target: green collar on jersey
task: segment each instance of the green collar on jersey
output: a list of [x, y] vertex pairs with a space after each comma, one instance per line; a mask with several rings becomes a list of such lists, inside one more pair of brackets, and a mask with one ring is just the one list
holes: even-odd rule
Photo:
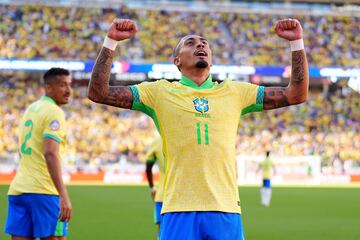
[[208, 89], [212, 88], [215, 84], [212, 80], [212, 78], [211, 73], [208, 78], [199, 86], [191, 80], [185, 76], [183, 75], [181, 76], [180, 83], [183, 85], [196, 89]]
[[51, 97], [47, 96], [42, 96], [41, 99], [42, 100], [50, 102], [56, 105], [58, 105], [56, 103]]

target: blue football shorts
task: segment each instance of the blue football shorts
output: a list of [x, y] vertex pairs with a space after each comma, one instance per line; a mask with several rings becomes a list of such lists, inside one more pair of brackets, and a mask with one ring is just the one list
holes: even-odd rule
[[154, 220], [155, 224], [160, 224], [162, 221], [161, 208], [162, 210], [162, 202], [155, 202], [154, 207]]
[[271, 183], [270, 179], [263, 179], [263, 187], [266, 188], [271, 188]]
[[37, 238], [43, 238], [53, 236], [67, 236], [67, 223], [59, 221], [60, 209], [60, 201], [59, 196], [55, 195], [26, 193], [19, 195], [8, 195], [8, 214], [5, 229], [5, 233], [15, 236]]
[[170, 213], [165, 213], [160, 227], [160, 240], [203, 240], [207, 239], [218, 240], [245, 240], [243, 228], [242, 226], [241, 215], [237, 213], [211, 212], [172, 212]]

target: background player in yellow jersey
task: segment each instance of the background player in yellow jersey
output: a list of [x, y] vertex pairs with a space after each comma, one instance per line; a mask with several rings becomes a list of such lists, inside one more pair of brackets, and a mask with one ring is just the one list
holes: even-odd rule
[[241, 114], [249, 112], [278, 108], [306, 102], [308, 90], [308, 67], [302, 37], [302, 29], [298, 20], [286, 19], [278, 21], [275, 26], [275, 31], [280, 37], [290, 41], [292, 60], [292, 75], [288, 87], [264, 87], [242, 82], [225, 81], [219, 84], [212, 81], [210, 70], [212, 63], [212, 54], [208, 41], [203, 36], [189, 35], [182, 38], [174, 50], [174, 63], [182, 74], [181, 80], [177, 82], [162, 81], [142, 83], [131, 87], [121, 86], [109, 86], [110, 72], [114, 51], [118, 42], [133, 37], [138, 30], [134, 20], [115, 19], [109, 29], [93, 70], [88, 90], [88, 97], [95, 102], [118, 107], [142, 111], [152, 117], [162, 138], [164, 154], [166, 161], [163, 206], [162, 210], [163, 218], [160, 231], [160, 239], [173, 240], [197, 240], [206, 239], [239, 240], [244, 239], [244, 234], [242, 229], [240, 203], [236, 178], [235, 147], [237, 129]]
[[[162, 221], [161, 212], [163, 197], [164, 171], [165, 163], [162, 146], [162, 142], [160, 137], [156, 137], [152, 143], [146, 156], [146, 173], [149, 186], [151, 190], [151, 197], [155, 204], [154, 208], [154, 215], [155, 225], [156, 223], [160, 229], [161, 221]], [[159, 172], [159, 181], [157, 187], [154, 186], [153, 179], [152, 168], [157, 161]]]
[[262, 178], [263, 183], [262, 187], [260, 191], [261, 195], [261, 205], [266, 206], [270, 206], [271, 198], [272, 194], [271, 183], [271, 179], [272, 171], [276, 172], [275, 171], [274, 163], [273, 162], [270, 158], [270, 151], [268, 151], [267, 150], [265, 159], [260, 163], [257, 172], [262, 171]]
[[45, 73], [43, 78], [45, 83], [45, 95], [28, 107], [23, 116], [20, 125], [19, 150], [21, 157], [20, 164], [15, 177], [10, 186], [8, 194], [8, 200], [9, 204], [5, 232], [12, 235], [12, 240], [25, 240], [39, 238], [48, 240], [57, 239], [65, 239], [67, 232], [67, 222], [70, 220], [72, 212], [72, 206], [65, 186], [62, 179], [61, 160], [66, 143], [66, 128], [65, 115], [60, 106], [67, 103], [71, 95], [71, 79], [69, 71], [61, 68], [52, 68]]

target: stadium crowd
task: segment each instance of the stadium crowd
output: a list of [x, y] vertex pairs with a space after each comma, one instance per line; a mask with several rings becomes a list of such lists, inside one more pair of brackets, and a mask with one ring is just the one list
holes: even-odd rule
[[[312, 90], [308, 103], [298, 106], [259, 113], [254, 113], [243, 116], [242, 120], [239, 124], [239, 131], [237, 145], [238, 154], [262, 155], [265, 149], [269, 149], [277, 155], [286, 156], [321, 155], [324, 164], [331, 164], [335, 159], [346, 160], [360, 160], [360, 98], [358, 93], [351, 91], [337, 91], [324, 95]], [[147, 147], [155, 135], [156, 130], [150, 118], [142, 113], [92, 104], [86, 97], [86, 87], [75, 87], [72, 102], [64, 107], [68, 121], [68, 143], [67, 156], [65, 157], [66, 167], [69, 171], [96, 171], [109, 167], [115, 169], [125, 162], [135, 163], [142, 159]], [[27, 105], [43, 94], [43, 90], [36, 81], [14, 81], [2, 80], [0, 91], [0, 101], [8, 103], [0, 105], [0, 162], [14, 162], [11, 158], [18, 153], [17, 131], [18, 121]]]
[[[121, 60], [137, 62], [166, 62], [170, 60], [172, 50], [181, 36], [191, 33], [195, 33], [206, 36], [213, 46], [214, 64], [285, 65], [289, 65], [290, 57], [287, 44], [276, 37], [273, 28], [277, 19], [286, 18], [290, 16], [258, 14], [223, 13], [219, 12], [205, 13], [199, 13], [159, 10], [138, 10], [130, 9], [125, 6], [114, 9], [67, 7], [23, 6], [0, 5], [0, 58], [35, 59], [33, 58], [61, 59], [94, 60], [101, 46], [106, 30], [114, 17], [129, 18], [136, 20], [139, 24], [140, 30], [134, 38], [119, 45], [118, 53]], [[300, 19], [304, 28], [305, 44], [308, 51], [308, 58], [310, 65], [321, 67], [326, 66], [360, 66], [360, 34], [359, 17], [339, 16], [308, 16], [302, 15], [290, 17]]]
[[[123, 5], [114, 9], [102, 8], [59, 7], [27, 5], [0, 5], [0, 59], [50, 59], [95, 60], [103, 42], [104, 34], [115, 17], [135, 19], [139, 25], [139, 31], [134, 38], [119, 45], [117, 53], [120, 59], [135, 62], [170, 62], [173, 49], [182, 35], [194, 33], [205, 36], [213, 46], [213, 62], [217, 64], [290, 65], [289, 47], [275, 35], [273, 27], [277, 19], [289, 17], [280, 15], [227, 13], [218, 12], [196, 13], [179, 11], [130, 9]], [[334, 159], [347, 160], [360, 160], [360, 99], [358, 93], [341, 90], [325, 94], [313, 91], [307, 104], [269, 112], [245, 115], [239, 125], [237, 149], [239, 154], [263, 154], [265, 148], [270, 148], [279, 155], [285, 156], [320, 155], [324, 164], [331, 164]], [[150, 118], [140, 113], [92, 104], [86, 97], [84, 87], [75, 87], [73, 100], [65, 108], [68, 119], [68, 154], [65, 159], [67, 168], [73, 170], [97, 170], [126, 162], [137, 162], [142, 159], [146, 148], [155, 134], [156, 130]], [[360, 17], [338, 16], [318, 16], [302, 15], [290, 17], [300, 19], [306, 36], [304, 40], [310, 65], [321, 67], [326, 66], [360, 67]], [[17, 158], [18, 146], [16, 129], [23, 111], [28, 104], [43, 94], [43, 90], [37, 81], [0, 79], [0, 99], [3, 103], [0, 108], [0, 163]]]

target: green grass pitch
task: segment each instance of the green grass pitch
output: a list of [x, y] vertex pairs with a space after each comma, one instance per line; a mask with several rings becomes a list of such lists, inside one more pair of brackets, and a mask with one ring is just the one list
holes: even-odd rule
[[[261, 207], [259, 203], [259, 188], [253, 187], [240, 187], [241, 204], [243, 211], [242, 216], [247, 240], [323, 240], [333, 239], [344, 240], [360, 240], [360, 187], [348, 188], [335, 187], [331, 188], [303, 188], [277, 187], [273, 188], [273, 200], [270, 208]], [[153, 207], [147, 187], [143, 186], [100, 186], [68, 186], [73, 206], [73, 217], [69, 227], [69, 240], [93, 240], [128, 239], [135, 240], [156, 239], [156, 229], [153, 223]], [[11, 238], [3, 233], [7, 209], [7, 198], [6, 194], [8, 186], [0, 185], [0, 240], [7, 240]]]

